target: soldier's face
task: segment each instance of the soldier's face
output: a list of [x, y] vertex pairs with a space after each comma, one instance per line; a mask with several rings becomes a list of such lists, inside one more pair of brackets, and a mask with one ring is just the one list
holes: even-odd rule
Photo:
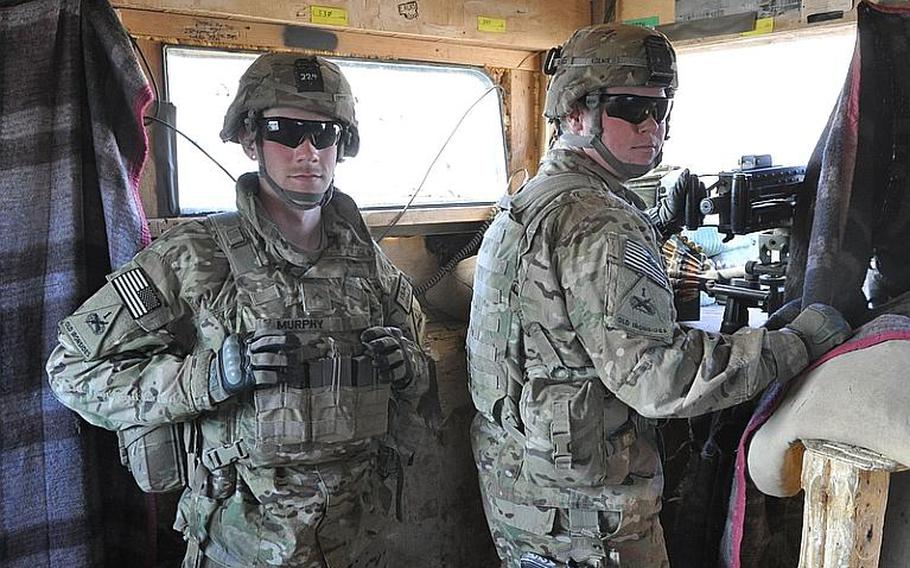
[[[326, 191], [332, 182], [337, 158], [337, 144], [318, 150], [308, 137], [294, 149], [277, 142], [263, 139], [262, 148], [263, 155], [257, 159], [263, 160], [268, 174], [284, 189], [294, 192], [320, 194]], [[286, 107], [278, 107], [263, 111], [263, 118], [283, 117], [301, 120], [330, 121], [330, 117], [296, 108]], [[267, 187], [267, 191], [272, 189]]]
[[[656, 121], [654, 117], [649, 116], [639, 123], [635, 124], [621, 118], [610, 116], [605, 108], [601, 117], [603, 130], [601, 137], [604, 144], [620, 162], [637, 165], [649, 165], [658, 155], [662, 149], [666, 133], [666, 120]], [[664, 97], [663, 88], [651, 87], [624, 87], [607, 90], [608, 94], [623, 95], [633, 95], [645, 97]], [[584, 152], [606, 168], [612, 170], [600, 157], [593, 148], [586, 148]], [[592, 126], [590, 120], [584, 120], [582, 126], [584, 135]]]

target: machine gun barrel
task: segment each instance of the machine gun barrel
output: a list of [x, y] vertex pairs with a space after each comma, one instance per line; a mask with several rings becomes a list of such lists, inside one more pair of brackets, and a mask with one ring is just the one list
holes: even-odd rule
[[714, 294], [719, 293], [731, 297], [756, 303], [756, 305], [766, 302], [771, 297], [771, 293], [766, 290], [752, 289], [740, 286], [721, 284], [711, 281], [705, 282], [705, 287], [708, 292]]

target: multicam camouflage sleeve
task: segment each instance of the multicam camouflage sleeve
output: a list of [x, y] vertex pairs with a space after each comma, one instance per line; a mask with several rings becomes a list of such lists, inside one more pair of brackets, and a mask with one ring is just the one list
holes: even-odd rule
[[604, 384], [620, 399], [646, 417], [691, 416], [738, 404], [753, 397], [775, 378], [787, 380], [808, 364], [806, 349], [794, 334], [747, 328], [730, 336], [677, 326], [671, 288], [661, 263], [655, 235], [639, 214], [623, 209], [594, 209], [581, 205], [568, 208], [551, 227], [553, 247], [554, 278], [564, 293], [567, 323], [585, 349]]
[[407, 349], [405, 354], [413, 371], [413, 378], [404, 389], [393, 389], [394, 399], [399, 402], [405, 402], [409, 408], [414, 410], [424, 423], [432, 426], [439, 421], [440, 410], [432, 360], [425, 349], [425, 318], [418, 301], [414, 295], [412, 286], [408, 278], [398, 269], [391, 262], [377, 245], [377, 255], [378, 271], [382, 289], [382, 301], [385, 325], [399, 328], [407, 340], [412, 343], [412, 348]]
[[395, 267], [381, 249], [377, 245], [376, 250], [379, 277], [381, 286], [383, 319], [386, 326], [395, 327], [401, 330], [404, 337], [415, 345], [416, 349], [410, 349], [414, 361], [424, 360], [419, 366], [426, 367], [428, 357], [424, 351], [425, 337], [425, 318], [419, 303], [414, 294], [412, 285], [408, 277]]
[[[108, 277], [108, 282], [73, 314], [60, 323], [59, 344], [48, 359], [47, 368], [51, 388], [59, 400], [94, 425], [114, 430], [136, 425], [155, 425], [186, 420], [212, 407], [208, 392], [208, 371], [213, 352], [198, 345], [195, 312], [206, 294], [205, 284], [215, 271], [223, 281], [225, 268], [213, 262], [213, 248], [199, 245], [212, 242], [201, 225], [190, 223], [164, 236], [122, 268]], [[205, 336], [206, 325], [199, 326]]]

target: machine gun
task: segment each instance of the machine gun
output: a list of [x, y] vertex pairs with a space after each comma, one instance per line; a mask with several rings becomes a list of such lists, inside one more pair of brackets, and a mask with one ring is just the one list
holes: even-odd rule
[[774, 166], [770, 155], [751, 155], [740, 158], [740, 169], [717, 174], [718, 180], [707, 189], [707, 195], [694, 195], [687, 205], [686, 217], [687, 227], [691, 229], [690, 220], [699, 225], [697, 213], [689, 210], [690, 205], [694, 207], [694, 200], [698, 199], [699, 212], [703, 215], [717, 214], [719, 218], [718, 231], [726, 235], [725, 240], [730, 240], [735, 235], [744, 235], [775, 228], [789, 227], [796, 204], [797, 195], [805, 177], [805, 166]]
[[[703, 290], [715, 297], [720, 296], [726, 299], [721, 332], [731, 333], [748, 324], [748, 308], [757, 307], [770, 314], [782, 305], [784, 284], [789, 256], [789, 234], [798, 195], [805, 177], [805, 166], [774, 166], [770, 155], [750, 155], [741, 157], [738, 169], [717, 174], [717, 181], [703, 190], [697, 178], [690, 180], [687, 193], [686, 214], [686, 228], [693, 230], [701, 226], [716, 226], [718, 231], [725, 234], [725, 242], [737, 235], [745, 235], [763, 231], [759, 236], [759, 260], [748, 262], [740, 272], [712, 271], [701, 276]], [[717, 225], [708, 225], [703, 222], [702, 215], [717, 215]]]

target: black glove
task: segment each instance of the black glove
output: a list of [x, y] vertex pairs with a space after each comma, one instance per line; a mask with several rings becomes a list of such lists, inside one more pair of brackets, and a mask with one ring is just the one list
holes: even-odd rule
[[825, 304], [816, 303], [809, 306], [784, 327], [783, 330], [792, 332], [799, 336], [805, 345], [809, 356], [810, 363], [818, 359], [827, 352], [847, 340], [853, 334], [850, 326], [836, 309]]
[[[660, 234], [665, 238], [672, 234], [679, 232], [686, 224], [686, 206], [688, 193], [692, 191], [699, 196], [705, 194], [705, 185], [697, 180], [697, 176], [691, 175], [688, 169], [684, 169], [678, 173], [673, 172], [661, 178], [661, 184], [666, 187], [666, 196], [660, 200], [656, 206], [647, 210], [648, 215]], [[698, 209], [698, 202], [691, 207], [697, 211], [701, 220], [703, 217]], [[675, 181], [671, 181], [673, 176], [677, 176]], [[666, 186], [665, 179], [669, 182]]]
[[227, 337], [211, 362], [209, 377], [209, 393], [213, 403], [219, 403], [237, 394], [261, 385], [273, 385], [279, 383], [279, 375], [287, 371], [288, 365], [288, 351], [291, 341], [288, 335], [277, 332], [261, 332], [253, 335], [246, 340], [237, 335], [231, 335]]
[[396, 388], [405, 388], [414, 378], [414, 365], [412, 359], [420, 349], [416, 344], [403, 337], [401, 330], [397, 328], [374, 326], [363, 331], [360, 338], [366, 348], [367, 354], [371, 357], [373, 364], [382, 376], [393, 383]]

